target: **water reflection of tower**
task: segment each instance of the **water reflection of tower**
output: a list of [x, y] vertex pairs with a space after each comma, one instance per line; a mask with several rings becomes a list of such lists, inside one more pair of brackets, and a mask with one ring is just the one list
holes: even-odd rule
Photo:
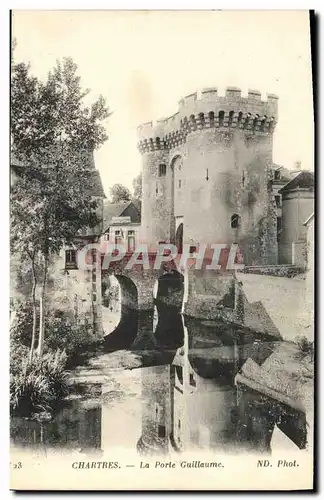
[[[185, 326], [184, 340], [185, 339], [183, 351], [179, 350], [174, 360], [172, 368], [175, 372], [175, 378], [173, 386], [172, 400], [173, 412], [173, 438], [176, 449], [180, 451], [190, 451], [194, 449], [217, 450], [227, 446], [235, 439], [235, 432], [236, 396], [234, 386], [214, 378], [207, 379], [195, 369], [191, 363], [189, 357], [188, 333]], [[201, 362], [210, 363], [207, 355]]]
[[140, 453], [150, 455], [167, 453], [170, 448], [171, 422], [171, 400], [170, 365], [161, 365], [142, 369], [142, 434], [137, 444], [137, 448]]
[[184, 451], [188, 446], [190, 442], [190, 422], [188, 412], [189, 397], [195, 392], [196, 384], [195, 375], [190, 365], [188, 357], [188, 345], [186, 332], [185, 331], [184, 340], [184, 344], [183, 348], [179, 349], [170, 368], [171, 380], [171, 403], [172, 431], [171, 436], [173, 447], [178, 451]]
[[236, 396], [234, 387], [218, 383], [215, 379], [208, 380], [201, 377], [193, 370], [188, 358], [187, 342], [185, 337], [184, 346], [178, 350], [171, 365], [150, 368], [142, 372], [143, 409], [142, 414], [142, 435], [138, 442], [138, 452], [145, 454], [157, 454], [168, 453], [172, 451], [189, 451], [195, 449], [212, 449], [219, 450], [235, 438], [235, 422], [233, 418], [236, 410]]
[[137, 448], [140, 453], [147, 454], [164, 454], [174, 450], [181, 451], [185, 448], [188, 441], [187, 410], [186, 412], [187, 394], [188, 390], [193, 393], [195, 387], [194, 374], [190, 374], [189, 387], [186, 378], [187, 369], [184, 365], [189, 362], [184, 356], [182, 348], [175, 358], [175, 362], [171, 365], [158, 366], [142, 369], [142, 435], [137, 444]]

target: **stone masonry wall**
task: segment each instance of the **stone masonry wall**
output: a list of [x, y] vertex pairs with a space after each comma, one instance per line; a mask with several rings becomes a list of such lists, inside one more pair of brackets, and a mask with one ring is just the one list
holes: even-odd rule
[[[143, 238], [154, 246], [160, 241], [174, 241], [174, 218], [183, 216], [184, 228], [183, 239], [190, 244], [239, 242], [244, 249], [247, 264], [277, 264], [276, 220], [270, 181], [270, 171], [272, 164], [272, 137], [277, 119], [277, 97], [269, 93], [267, 101], [261, 101], [261, 93], [250, 90], [247, 97], [242, 98], [240, 89], [227, 88], [225, 97], [218, 96], [216, 88], [207, 89], [190, 95], [180, 101], [178, 113], [169, 118], [160, 120], [155, 124], [149, 122], [138, 127], [139, 147], [143, 160], [143, 205], [142, 220]], [[231, 229], [231, 218], [234, 213], [240, 215], [240, 229]], [[162, 161], [166, 166], [166, 176], [159, 176], [159, 165]]]

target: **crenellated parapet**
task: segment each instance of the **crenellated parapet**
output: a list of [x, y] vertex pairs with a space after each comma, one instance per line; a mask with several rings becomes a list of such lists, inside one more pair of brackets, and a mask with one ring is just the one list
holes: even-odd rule
[[218, 96], [218, 88], [207, 88], [189, 95], [179, 101], [179, 111], [170, 117], [153, 122], [144, 123], [138, 127], [138, 148], [141, 153], [150, 152], [163, 149], [169, 150], [184, 144], [188, 134], [205, 129], [215, 128], [225, 130], [230, 128], [242, 130], [245, 135], [267, 135], [273, 133], [278, 117], [278, 97], [273, 94], [267, 94], [267, 101], [261, 100], [261, 92], [249, 89], [247, 97], [242, 97], [241, 90], [235, 87], [228, 87], [224, 96]]

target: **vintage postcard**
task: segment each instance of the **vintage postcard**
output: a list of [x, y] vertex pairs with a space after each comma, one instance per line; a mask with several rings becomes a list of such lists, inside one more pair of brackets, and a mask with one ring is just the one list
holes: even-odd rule
[[12, 490], [286, 490], [313, 490], [314, 481], [314, 285], [314, 128], [310, 12], [304, 11], [103, 11], [16, 10], [11, 13], [10, 290], [10, 483]]

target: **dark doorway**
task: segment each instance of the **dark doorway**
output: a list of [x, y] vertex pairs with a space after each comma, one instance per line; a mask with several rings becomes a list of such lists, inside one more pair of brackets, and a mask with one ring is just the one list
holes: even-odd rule
[[182, 254], [183, 246], [183, 223], [181, 223], [178, 227], [176, 233], [175, 243], [177, 247], [179, 255], [180, 254]]

